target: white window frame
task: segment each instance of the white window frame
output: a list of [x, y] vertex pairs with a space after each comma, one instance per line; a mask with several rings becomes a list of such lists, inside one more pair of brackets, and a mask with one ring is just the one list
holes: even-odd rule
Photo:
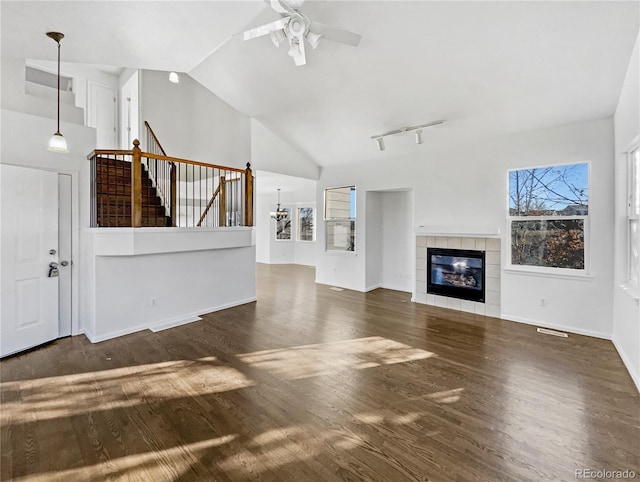
[[[324, 189], [323, 208], [323, 218], [325, 225], [325, 240], [324, 250], [328, 253], [356, 253], [357, 229], [357, 187], [354, 183], [353, 185], [348, 185], [328, 187]], [[335, 189], [341, 189], [343, 188], [348, 188], [353, 189], [356, 194], [354, 200], [354, 217], [343, 218], [329, 217], [327, 215], [327, 191]], [[328, 236], [329, 229], [328, 227], [330, 222], [353, 222], [353, 250], [329, 249]]]
[[626, 286], [632, 293], [635, 298], [640, 297], [640, 266], [636, 266], [636, 277], [634, 278], [633, 271], [634, 255], [632, 254], [633, 238], [632, 225], [636, 224], [640, 225], [640, 161], [637, 165], [634, 156], [640, 157], [640, 142], [636, 140], [628, 151], [627, 164], [627, 207], [626, 240], [627, 247], [626, 254]]
[[[316, 209], [310, 206], [301, 206], [296, 208], [296, 225], [297, 223], [296, 232], [296, 242], [311, 243], [315, 242], [316, 238]], [[300, 213], [302, 209], [311, 209], [312, 213], [313, 222], [312, 229], [312, 240], [304, 240], [300, 238], [300, 232], [302, 225], [301, 220]]]
[[[510, 172], [533, 169], [542, 169], [550, 167], [557, 167], [581, 164], [587, 164], [588, 188], [589, 198], [589, 214], [591, 211], [591, 199], [592, 195], [591, 180], [591, 162], [587, 160], [585, 161], [580, 161], [515, 168], [507, 170], [507, 198], [506, 196], [507, 208], [506, 251], [506, 270], [559, 277], [590, 277], [591, 260], [590, 251], [590, 215], [560, 216], [513, 216], [509, 215], [510, 203], [509, 195], [510, 189]], [[551, 221], [574, 220], [582, 220], [584, 224], [584, 269], [577, 269], [543, 266], [521, 265], [512, 263], [512, 223], [515, 221], [545, 221], [543, 220]]]
[[[294, 232], [294, 223], [292, 214], [294, 210], [290, 207], [283, 206], [279, 209], [283, 210], [287, 210], [289, 214], [287, 217], [280, 221], [276, 220], [275, 224], [275, 228], [274, 237], [276, 242], [281, 242], [288, 243], [294, 240], [293, 230]], [[290, 238], [278, 238], [278, 229], [279, 223], [286, 221], [287, 219], [290, 220], [291, 225], [290, 228]]]

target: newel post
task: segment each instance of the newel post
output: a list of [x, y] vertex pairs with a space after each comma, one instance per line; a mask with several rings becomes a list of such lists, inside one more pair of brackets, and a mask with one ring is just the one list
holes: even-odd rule
[[252, 172], [249, 161], [246, 165], [245, 178], [245, 226], [253, 226], [253, 177]]
[[132, 227], [140, 227], [142, 224], [142, 189], [141, 182], [142, 172], [140, 143], [138, 139], [133, 140], [133, 155], [131, 173], [131, 217]]

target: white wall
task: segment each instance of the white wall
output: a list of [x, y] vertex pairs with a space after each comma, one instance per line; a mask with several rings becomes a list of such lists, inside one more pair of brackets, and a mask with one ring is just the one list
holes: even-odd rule
[[[2, 89], [1, 96], [1, 108], [14, 111], [55, 119], [57, 118], [57, 96], [43, 97], [26, 94], [25, 67], [25, 59], [16, 58], [3, 52], [0, 73]], [[61, 102], [60, 117], [62, 121], [82, 125], [84, 124], [84, 113], [82, 109], [66, 103]], [[55, 133], [55, 124], [51, 134]]]
[[[168, 82], [168, 72], [143, 70], [140, 73], [140, 110], [141, 114], [140, 123], [148, 121], [168, 155], [176, 157], [200, 161], [224, 166], [244, 168], [251, 159], [251, 137], [249, 117], [239, 113], [192, 78], [188, 74], [180, 73], [180, 83], [175, 84]], [[144, 136], [144, 131], [140, 130], [140, 136]]]
[[[65, 62], [61, 62], [61, 75], [74, 78], [75, 105], [84, 111], [84, 124], [87, 125], [88, 114], [87, 110], [88, 106], [88, 82], [90, 81], [112, 88], [116, 93], [118, 90], [118, 77], [95, 68], [89, 65], [77, 64]], [[48, 61], [28, 60], [27, 65], [51, 72], [57, 72], [57, 62]]]
[[252, 117], [251, 122], [251, 157], [256, 169], [287, 175], [317, 180], [320, 174], [320, 169], [316, 163], [299, 149], [293, 147], [278, 136], [256, 119]]
[[[507, 170], [553, 163], [591, 162], [590, 230], [591, 238], [591, 278], [580, 281], [503, 272], [502, 316], [528, 322], [547, 322], [573, 331], [607, 337], [611, 334], [613, 236], [612, 231], [613, 187], [613, 119], [604, 119], [536, 131], [516, 133], [502, 137], [437, 151], [426, 143], [416, 147], [416, 156], [392, 158], [388, 153], [373, 153], [371, 162], [324, 168], [319, 181], [316, 198], [322, 201], [324, 188], [356, 184], [357, 228], [355, 253], [324, 253], [324, 243], [318, 243], [316, 282], [363, 291], [366, 289], [366, 217], [367, 207], [366, 191], [414, 188], [414, 211], [412, 226], [429, 225], [448, 226], [448, 232], [476, 229], [480, 231], [501, 232], [503, 245], [510, 240], [505, 232], [507, 211]], [[324, 239], [324, 223], [318, 223], [318, 239]], [[546, 297], [547, 305], [543, 311], [536, 306], [542, 297]]]
[[[366, 197], [367, 207], [366, 211], [358, 211], [366, 216], [366, 240], [367, 238], [365, 265], [365, 291], [369, 291], [378, 288], [382, 285], [383, 233], [383, 193], [370, 191], [366, 193]], [[358, 236], [358, 231], [355, 235]]]
[[382, 212], [383, 222], [381, 231], [383, 251], [381, 259], [381, 286], [385, 288], [408, 292], [412, 292], [413, 286], [414, 258], [413, 254], [414, 250], [413, 223], [413, 191], [382, 192]]
[[613, 295], [613, 341], [640, 391], [640, 309], [637, 299], [633, 299], [620, 285], [627, 279], [627, 207], [626, 203], [627, 183], [627, 152], [633, 142], [636, 146], [640, 140], [640, 116], [639, 112], [640, 100], [640, 35], [636, 42], [619, 100], [614, 119], [615, 133], [615, 212], [614, 216], [615, 240], [615, 253]]
[[86, 334], [94, 342], [157, 326], [168, 325], [192, 320], [198, 315], [256, 300], [255, 251], [252, 246], [225, 249], [144, 255], [146, 256], [96, 256], [96, 321], [93, 331]]

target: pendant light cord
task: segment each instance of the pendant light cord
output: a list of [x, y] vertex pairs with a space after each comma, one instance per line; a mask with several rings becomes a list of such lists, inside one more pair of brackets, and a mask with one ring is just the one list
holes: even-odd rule
[[58, 95], [57, 102], [57, 133], [60, 133], [60, 43], [58, 40], [58, 77], [57, 82], [58, 80], [57, 97]]

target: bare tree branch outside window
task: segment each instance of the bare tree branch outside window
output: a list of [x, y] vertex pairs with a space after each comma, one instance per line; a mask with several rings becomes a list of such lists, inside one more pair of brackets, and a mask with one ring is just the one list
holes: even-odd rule
[[588, 215], [588, 163], [582, 163], [509, 171], [509, 214], [511, 218], [511, 262], [515, 265], [523, 265], [577, 269], [585, 269], [584, 237], [585, 233], [585, 220]]

